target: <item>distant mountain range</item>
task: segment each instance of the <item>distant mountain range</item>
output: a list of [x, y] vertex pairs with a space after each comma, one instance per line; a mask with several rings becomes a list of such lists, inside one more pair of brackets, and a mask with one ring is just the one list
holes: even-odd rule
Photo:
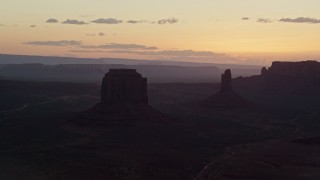
[[96, 59], [84, 58], [56, 57], [38, 56], [13, 55], [0, 54], [0, 77], [7, 79], [52, 81], [93, 82], [100, 82], [100, 77], [111, 68], [131, 68], [136, 69], [143, 75], [149, 79], [149, 82], [157, 83], [168, 82], [218, 82], [222, 71], [231, 68], [234, 77], [243, 76], [250, 76], [260, 74], [261, 68], [262, 67], [249, 65], [223, 64], [185, 62], [154, 60], [123, 59], [111, 58]]
[[250, 65], [228, 64], [204, 63], [190, 62], [171, 61], [165, 60], [147, 60], [131, 59], [109, 58], [102, 58], [98, 59], [92, 58], [81, 58], [65, 57], [43, 56], [16, 55], [0, 54], [0, 64], [16, 64], [35, 63], [39, 63], [48, 65], [67, 64], [113, 64], [136, 65], [164, 65], [187, 66], [215, 66], [219, 68], [227, 68], [250, 69], [260, 69], [263, 67], [259, 66]]

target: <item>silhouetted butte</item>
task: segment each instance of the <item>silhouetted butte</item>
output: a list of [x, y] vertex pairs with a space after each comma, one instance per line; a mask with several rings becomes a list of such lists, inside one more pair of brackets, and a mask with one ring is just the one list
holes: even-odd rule
[[141, 104], [148, 104], [147, 85], [147, 79], [142, 77], [141, 74], [137, 73], [135, 69], [112, 69], [104, 76], [101, 87], [101, 104], [106, 106], [113, 105], [122, 103]]
[[103, 79], [101, 86], [101, 99], [99, 103], [89, 110], [83, 113], [82, 112], [80, 123], [86, 125], [104, 126], [117, 125], [134, 125], [138, 122], [144, 121], [149, 122], [161, 122], [168, 121], [168, 117], [164, 114], [154, 109], [148, 105], [147, 84], [147, 78], [143, 78], [135, 69], [110, 69]]
[[232, 70], [228, 69], [221, 75], [221, 88], [219, 92], [212, 96], [204, 100], [205, 104], [213, 107], [224, 108], [234, 108], [245, 107], [249, 105], [249, 102], [244, 99], [233, 90], [232, 85], [232, 76], [231, 71]]

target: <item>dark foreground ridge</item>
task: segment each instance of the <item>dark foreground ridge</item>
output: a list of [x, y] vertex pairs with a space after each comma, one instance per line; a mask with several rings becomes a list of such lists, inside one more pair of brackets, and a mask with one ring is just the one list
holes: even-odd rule
[[221, 75], [221, 90], [216, 94], [204, 100], [205, 104], [213, 107], [224, 108], [237, 108], [246, 107], [250, 104], [248, 102], [235, 92], [232, 87], [232, 76], [231, 71], [232, 70], [228, 69]]
[[143, 78], [141, 74], [137, 73], [135, 69], [112, 69], [104, 76], [101, 87], [101, 101], [92, 108], [82, 114], [80, 119], [80, 123], [86, 125], [96, 125], [100, 126], [121, 125], [135, 125], [137, 121], [158, 122], [162, 122], [168, 120], [167, 116], [149, 106], [148, 104], [147, 85], [147, 78]]
[[214, 162], [206, 166], [198, 176], [193, 180], [200, 180], [221, 179], [225, 180], [248, 179], [252, 179], [267, 180], [271, 179], [278, 180], [288, 179], [293, 180], [300, 180], [298, 179], [309, 180], [318, 179], [319, 175], [320, 175], [318, 158], [320, 148], [319, 137], [315, 137], [313, 138], [305, 138], [292, 141], [290, 140], [272, 140], [261, 142], [253, 143], [241, 146], [229, 147], [225, 153], [221, 158], [221, 160]]

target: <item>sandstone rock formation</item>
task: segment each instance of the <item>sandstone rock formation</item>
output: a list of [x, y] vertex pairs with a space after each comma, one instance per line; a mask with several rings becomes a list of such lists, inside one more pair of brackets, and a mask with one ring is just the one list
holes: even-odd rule
[[267, 86], [275, 88], [276, 87], [283, 87], [294, 90], [299, 91], [308, 91], [312, 93], [316, 93], [320, 87], [320, 62], [314, 61], [303, 61], [301, 62], [273, 62], [271, 67], [267, 69], [268, 68], [263, 68], [261, 72], [262, 81], [263, 80]]
[[232, 70], [228, 69], [221, 75], [221, 92], [225, 92], [232, 91], [232, 87], [231, 83], [232, 79], [231, 71]]
[[147, 79], [142, 77], [141, 74], [137, 73], [135, 69], [110, 69], [103, 79], [101, 87], [101, 101], [89, 110], [81, 114], [80, 120], [77, 121], [77, 123], [82, 125], [89, 126], [112, 126], [116, 125], [125, 126], [136, 125], [137, 123], [142, 121], [147, 122], [167, 122], [171, 120], [164, 114], [154, 109], [148, 105], [147, 86]]
[[147, 87], [147, 78], [142, 78], [141, 74], [137, 73], [135, 69], [110, 69], [103, 79], [101, 89], [101, 104], [111, 105], [119, 103], [143, 103], [148, 104]]
[[269, 69], [263, 68], [262, 73], [263, 76], [267, 76], [286, 77], [304, 78], [315, 79], [319, 79], [320, 77], [320, 62], [314, 61], [291, 62], [279, 62], [277, 61], [272, 63], [272, 65]]
[[263, 67], [261, 71], [261, 75], [264, 76], [266, 75], [268, 70], [267, 69], [266, 67]]
[[232, 79], [231, 70], [229, 69], [222, 74], [221, 79], [221, 88], [219, 92], [212, 96], [204, 100], [204, 103], [212, 107], [225, 108], [235, 108], [246, 107], [250, 104], [245, 100], [232, 89]]

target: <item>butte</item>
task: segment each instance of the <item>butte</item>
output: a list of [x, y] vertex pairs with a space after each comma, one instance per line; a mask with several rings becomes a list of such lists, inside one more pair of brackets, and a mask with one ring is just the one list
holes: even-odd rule
[[108, 73], [106, 73], [101, 85], [100, 102], [92, 107], [92, 108], [82, 113], [77, 123], [86, 126], [98, 126], [129, 125], [135, 125], [139, 123], [164, 122], [170, 121], [166, 115], [154, 109], [148, 104], [147, 83], [147, 78], [143, 78], [135, 69], [110, 69]]
[[228, 69], [221, 75], [221, 88], [219, 92], [208, 98], [203, 101], [204, 104], [211, 107], [224, 108], [240, 108], [249, 106], [250, 103], [233, 90], [232, 85], [232, 76], [231, 71], [232, 70]]

